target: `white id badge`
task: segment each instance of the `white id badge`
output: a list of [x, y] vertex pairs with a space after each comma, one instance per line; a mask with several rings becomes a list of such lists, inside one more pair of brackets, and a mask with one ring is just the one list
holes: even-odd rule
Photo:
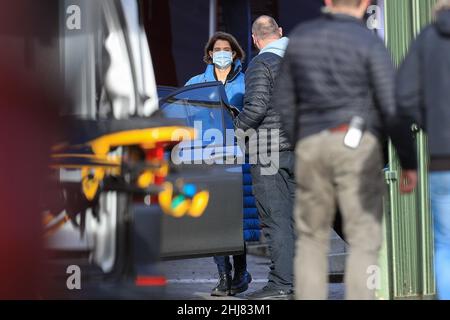
[[356, 149], [359, 147], [364, 131], [364, 119], [360, 117], [355, 117], [351, 120], [349, 129], [345, 136], [344, 141], [344, 145], [352, 149]]

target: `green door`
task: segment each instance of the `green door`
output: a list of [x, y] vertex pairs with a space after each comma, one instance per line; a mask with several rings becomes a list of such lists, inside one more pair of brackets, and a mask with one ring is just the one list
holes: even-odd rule
[[[435, 288], [433, 254], [433, 231], [428, 188], [428, 163], [427, 140], [425, 134], [416, 128], [411, 128], [417, 144], [417, 155], [419, 166], [419, 181], [417, 190], [411, 195], [400, 195], [399, 188], [400, 165], [392, 144], [389, 145], [389, 163], [385, 173], [386, 182], [388, 186], [388, 193], [385, 200], [384, 231], [384, 244], [380, 255], [381, 277], [381, 286], [377, 296], [381, 299], [420, 299], [433, 298], [435, 294]], [[412, 39], [417, 35], [424, 25], [430, 22], [432, 18], [432, 9], [437, 0], [384, 0], [385, 36], [387, 45], [392, 53], [395, 64], [399, 65], [407, 53]]]

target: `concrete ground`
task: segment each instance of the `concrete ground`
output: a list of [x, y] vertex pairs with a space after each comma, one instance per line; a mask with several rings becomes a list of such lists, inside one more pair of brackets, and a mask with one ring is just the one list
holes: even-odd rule
[[[248, 291], [234, 297], [217, 298], [210, 295], [211, 289], [216, 285], [218, 276], [217, 268], [212, 257], [196, 259], [179, 260], [159, 262], [155, 269], [160, 274], [165, 276], [167, 280], [167, 285], [163, 287], [136, 287], [133, 283], [113, 282], [104, 281], [102, 274], [98, 269], [93, 267], [87, 261], [60, 260], [51, 264], [56, 276], [49, 283], [50, 290], [54, 294], [42, 298], [65, 299], [137, 299], [152, 300], [156, 299], [173, 300], [239, 300], [246, 299], [246, 295], [265, 286], [269, 269], [269, 260], [267, 256], [267, 246], [259, 244], [249, 244], [247, 258], [248, 270], [251, 274], [253, 279]], [[341, 283], [347, 249], [346, 245], [337, 235], [333, 234], [330, 240], [331, 250], [329, 257], [329, 267], [331, 278], [335, 283], [329, 283], [329, 300], [344, 300], [344, 285]], [[70, 265], [79, 265], [82, 272], [82, 290], [68, 291], [66, 285], [67, 276], [66, 269]]]
[[[68, 291], [66, 285], [68, 275], [62, 272], [50, 282], [52, 294], [48, 296], [43, 296], [44, 299], [100, 299], [155, 300], [245, 300], [247, 294], [260, 289], [266, 285], [269, 266], [269, 258], [247, 255], [248, 269], [253, 279], [248, 291], [233, 297], [211, 297], [210, 292], [217, 282], [217, 270], [212, 258], [191, 259], [161, 262], [158, 268], [167, 279], [167, 285], [163, 287], [137, 287], [130, 283], [118, 283], [102, 281], [102, 276], [95, 276], [96, 272], [91, 270], [87, 263], [81, 267], [85, 276], [82, 281], [80, 290]], [[340, 300], [344, 298], [344, 287], [342, 283], [329, 283], [329, 300]], [[61, 264], [62, 267], [74, 263], [68, 261]]]
[[[210, 292], [217, 282], [217, 270], [212, 258], [193, 259], [187, 260], [168, 261], [161, 264], [162, 269], [168, 280], [168, 284], [165, 290], [165, 294], [164, 299], [171, 300], [237, 300], [246, 299], [245, 295], [261, 288], [267, 283], [267, 276], [269, 269], [269, 259], [262, 257], [248, 255], [248, 270], [251, 274], [253, 279], [248, 291], [234, 297], [219, 298], [210, 296]], [[342, 283], [331, 283], [329, 286], [329, 300], [340, 300], [344, 298], [344, 287]]]

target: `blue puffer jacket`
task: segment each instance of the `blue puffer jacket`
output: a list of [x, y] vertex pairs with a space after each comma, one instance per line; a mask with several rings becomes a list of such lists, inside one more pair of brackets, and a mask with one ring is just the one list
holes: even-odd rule
[[[242, 64], [238, 59], [234, 64], [234, 68], [233, 72], [234, 76], [226, 82], [225, 87], [226, 94], [230, 104], [242, 111], [243, 105], [243, 100], [245, 92], [245, 77], [242, 71]], [[217, 81], [214, 74], [214, 64], [209, 64], [206, 69], [204, 73], [193, 77], [185, 85], [189, 85], [207, 82], [212, 82]]]
[[[250, 165], [247, 164], [243, 166], [243, 197], [244, 229], [244, 237], [245, 241], [258, 241], [260, 236], [260, 223], [258, 217], [258, 212], [255, 204], [255, 200], [252, 191], [252, 184], [250, 170]], [[234, 75], [230, 80], [226, 82], [225, 87], [226, 94], [230, 104], [242, 111], [243, 106], [243, 100], [245, 92], [245, 77], [242, 71], [242, 66], [240, 61], [236, 61], [234, 64]], [[185, 85], [191, 85], [200, 83], [217, 81], [214, 74], [214, 65], [210, 63], [207, 67], [205, 72], [190, 79]]]

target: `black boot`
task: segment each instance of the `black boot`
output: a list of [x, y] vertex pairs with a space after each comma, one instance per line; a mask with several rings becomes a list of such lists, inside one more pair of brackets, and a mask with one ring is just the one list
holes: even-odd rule
[[219, 280], [217, 286], [212, 290], [211, 295], [212, 296], [227, 296], [230, 294], [231, 284], [231, 274], [229, 273], [220, 273], [219, 276]]
[[244, 292], [248, 289], [248, 286], [252, 279], [251, 275], [245, 270], [241, 271], [235, 272], [233, 280], [231, 286], [230, 295], [235, 295]]

